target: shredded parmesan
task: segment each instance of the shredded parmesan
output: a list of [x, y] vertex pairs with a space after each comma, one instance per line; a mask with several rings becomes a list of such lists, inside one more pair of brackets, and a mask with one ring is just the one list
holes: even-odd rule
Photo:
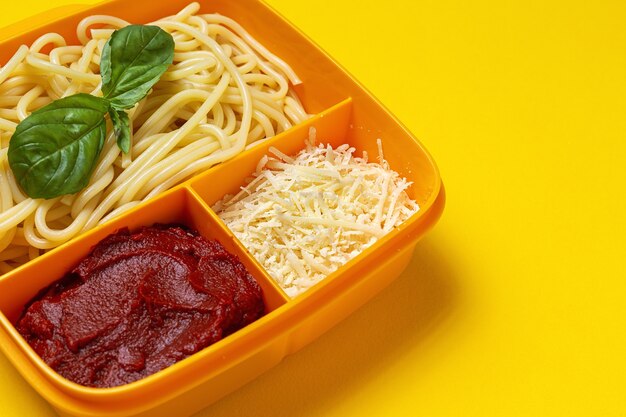
[[343, 144], [335, 149], [328, 145], [310, 145], [293, 158], [273, 148], [269, 148], [272, 156], [262, 158], [251, 181], [234, 196], [226, 196], [212, 207], [220, 217], [290, 297], [294, 297], [311, 287], [364, 250], [420, 209], [418, 204], [405, 193], [411, 183], [389, 168], [388, 164], [383, 158], [381, 141], [378, 140], [379, 163], [368, 162], [366, 153], [361, 157], [354, 157], [355, 148]]

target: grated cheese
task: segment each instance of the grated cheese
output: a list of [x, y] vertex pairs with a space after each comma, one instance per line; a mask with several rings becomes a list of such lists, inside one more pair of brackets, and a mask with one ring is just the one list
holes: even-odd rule
[[390, 169], [382, 154], [382, 144], [378, 140], [379, 163], [369, 162], [365, 151], [362, 157], [354, 157], [355, 148], [345, 144], [334, 149], [329, 145], [310, 145], [293, 158], [271, 147], [271, 156], [265, 156], [260, 160], [252, 180], [235, 195], [226, 196], [212, 208], [290, 297], [294, 297], [311, 287], [364, 250], [420, 209], [418, 204], [409, 198], [405, 190], [412, 184]]

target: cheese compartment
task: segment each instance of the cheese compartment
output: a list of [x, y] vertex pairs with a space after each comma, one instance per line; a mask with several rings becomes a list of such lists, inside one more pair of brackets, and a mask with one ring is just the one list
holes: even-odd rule
[[[352, 157], [362, 159], [365, 153], [368, 162], [379, 163], [381, 155], [391, 170], [397, 172], [400, 178], [405, 178], [410, 184], [406, 191], [410, 199], [415, 200], [421, 208], [411, 215], [403, 214], [404, 221], [378, 237], [377, 241], [324, 278], [320, 282], [298, 294], [290, 293], [290, 298], [301, 297], [334, 280], [346, 280], [352, 270], [388, 251], [397, 236], [410, 232], [428, 212], [436, 195], [432, 191], [438, 188], [436, 171], [427, 166], [429, 160], [424, 153], [420, 159], [419, 144], [409, 136], [393, 129], [376, 129], [365, 119], [366, 125], [358, 119], [360, 102], [348, 99], [291, 130], [268, 141], [233, 160], [225, 163], [190, 181], [190, 185], [206, 203], [219, 212], [224, 196], [247, 195], [247, 183], [253, 182], [253, 176], [263, 158], [272, 157], [277, 159], [276, 152], [292, 158], [308, 146], [330, 145], [335, 150], [343, 144], [355, 149]], [[283, 219], [290, 216], [284, 205], [278, 210], [280, 214], [274, 219], [263, 216], [264, 221], [272, 224], [268, 227], [280, 229], [275, 239], [270, 238], [266, 243], [270, 249], [293, 228], [301, 230], [309, 216], [315, 217], [314, 221], [323, 221], [318, 214], [298, 211], [298, 216], [304, 216], [303, 223]], [[263, 212], [268, 212], [267, 204], [272, 205], [272, 210], [281, 204], [302, 206], [313, 205], [312, 200], [323, 200], [322, 205], [338, 196], [327, 191], [323, 198], [309, 195], [312, 191], [296, 191], [294, 195], [285, 196], [286, 202], [276, 195], [269, 196]], [[349, 224], [347, 220], [342, 227], [334, 226], [323, 230], [337, 230], [341, 228], [346, 232], [364, 230], [364, 237], [369, 240], [368, 224]], [[302, 242], [308, 237], [300, 234], [301, 240], [291, 240], [285, 245], [294, 245], [287, 251], [292, 254], [297, 252], [311, 254]], [[321, 230], [314, 227], [316, 223], [311, 223], [311, 232]], [[309, 260], [299, 257], [297, 261], [306, 264]], [[319, 278], [319, 274], [312, 267], [309, 271]], [[257, 249], [261, 243], [260, 238], [255, 240]], [[254, 212], [263, 208], [249, 208]], [[302, 176], [308, 175], [303, 167]], [[272, 268], [278, 262], [273, 260]], [[346, 181], [346, 176], [338, 182]], [[255, 254], [249, 250], [251, 258]], [[267, 183], [276, 181], [275, 177]], [[263, 259], [257, 260], [263, 265]], [[388, 188], [393, 190], [393, 183]], [[370, 207], [373, 212], [377, 207]], [[241, 245], [246, 248], [246, 241]], [[380, 199], [376, 194], [375, 201]], [[356, 199], [363, 199], [362, 195]], [[278, 264], [275, 269], [280, 269]]]
[[287, 302], [274, 319], [287, 339], [286, 354], [295, 353], [338, 323], [392, 282], [408, 265], [417, 242], [437, 221], [443, 210], [445, 194], [437, 168], [430, 156], [416, 139], [388, 112], [365, 91], [347, 99], [314, 117], [301, 125], [270, 140], [243, 154], [235, 160], [227, 162], [189, 181], [189, 185], [210, 207], [228, 194], [236, 194], [256, 170], [260, 160], [274, 148], [286, 155], [293, 156], [306, 147], [313, 135], [317, 144], [329, 144], [334, 148], [346, 144], [356, 149], [355, 156], [360, 156], [364, 150], [371, 161], [377, 161], [380, 140], [384, 156], [391, 169], [412, 183], [407, 192], [408, 196], [419, 204], [420, 209], [409, 218], [317, 284]]

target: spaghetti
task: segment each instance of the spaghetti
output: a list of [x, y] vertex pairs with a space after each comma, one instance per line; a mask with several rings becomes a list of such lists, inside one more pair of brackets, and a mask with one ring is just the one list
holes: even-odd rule
[[174, 62], [149, 95], [129, 111], [134, 134], [131, 151], [128, 155], [121, 153], [110, 128], [101, 156], [88, 186], [78, 193], [47, 200], [30, 198], [22, 193], [8, 165], [7, 152], [9, 141], [18, 123], [35, 110], [57, 99], [78, 93], [101, 95], [100, 58], [105, 44], [115, 29], [130, 25], [125, 20], [109, 16], [89, 16], [76, 27], [80, 46], [68, 45], [61, 35], [52, 33], [41, 36], [29, 47], [22, 45], [0, 71], [0, 273], [4, 273], [135, 206], [210, 167], [233, 157], [259, 141], [271, 137], [308, 118], [291, 86], [301, 81], [287, 64], [267, 50], [232, 19], [218, 14], [199, 14], [199, 3], [192, 3], [177, 14], [151, 23], [170, 33], [175, 41]]

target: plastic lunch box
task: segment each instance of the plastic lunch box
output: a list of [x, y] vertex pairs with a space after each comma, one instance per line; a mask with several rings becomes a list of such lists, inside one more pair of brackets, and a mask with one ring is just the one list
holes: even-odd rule
[[[422, 145], [357, 82], [314, 44], [263, 2], [255, 0], [202, 0], [202, 12], [217, 12], [235, 19], [263, 44], [291, 65], [303, 81], [296, 89], [308, 112], [317, 114], [305, 122], [249, 150], [232, 160], [212, 168], [154, 199], [138, 206], [129, 212], [78, 237], [0, 278], [0, 347], [19, 372], [62, 416], [179, 416], [190, 415], [253, 379], [322, 334], [363, 304], [398, 276], [408, 264], [417, 241], [438, 219], [444, 207], [444, 191], [436, 165]], [[169, 368], [134, 383], [114, 388], [87, 388], [64, 379], [45, 364], [21, 337], [12, 324], [18, 317], [24, 305], [44, 287], [61, 277], [99, 241], [122, 227], [135, 228], [156, 223], [180, 222], [196, 229], [207, 238], [216, 239], [239, 257], [263, 288], [268, 313], [259, 320]], [[236, 192], [254, 170], [259, 159], [273, 146], [287, 154], [294, 154], [304, 147], [311, 127], [316, 129], [317, 140], [337, 146], [346, 143], [377, 156], [376, 138], [383, 139], [385, 157], [392, 168], [414, 183], [408, 193], [419, 203], [421, 210], [396, 229], [307, 292], [293, 299], [286, 296], [209, 207], [225, 194]], [[95, 6], [76, 6], [59, 9], [0, 30], [0, 62], [6, 62], [19, 45], [28, 44], [45, 32], [58, 32], [70, 41], [76, 41], [74, 31], [79, 20], [90, 14], [108, 14], [118, 16], [134, 23], [144, 23], [175, 13], [186, 5], [190, 0], [169, 0], [155, 9], [153, 0], [111, 0]]]

